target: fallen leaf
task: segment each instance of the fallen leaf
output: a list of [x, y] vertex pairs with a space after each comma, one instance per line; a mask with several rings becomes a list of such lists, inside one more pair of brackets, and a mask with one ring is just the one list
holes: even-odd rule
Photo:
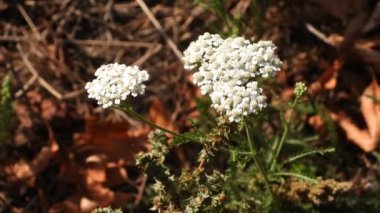
[[29, 138], [26, 136], [24, 132], [23, 133], [24, 128], [20, 127], [17, 127], [12, 145], [16, 146], [17, 147], [23, 146], [24, 145], [28, 143], [29, 142]]
[[311, 125], [314, 129], [319, 130], [317, 131], [323, 130], [324, 124], [324, 122], [321, 116], [319, 115], [315, 115], [310, 117], [309, 117], [308, 121], [309, 125]]
[[343, 63], [340, 59], [335, 59], [331, 65], [327, 66], [323, 73], [319, 79], [310, 84], [309, 89], [310, 94], [314, 94], [318, 92], [322, 89], [328, 90], [332, 90], [336, 87], [338, 75]]
[[68, 212], [90, 212], [96, 207], [102, 206], [103, 207], [116, 204], [124, 204], [129, 200], [135, 200], [134, 193], [115, 192], [112, 188], [121, 184], [129, 184], [134, 183], [128, 180], [128, 174], [125, 168], [126, 164], [130, 166], [135, 165], [135, 157], [137, 153], [148, 149], [147, 136], [149, 129], [146, 125], [132, 125], [127, 122], [102, 121], [93, 117], [87, 117], [85, 121], [85, 131], [74, 135], [74, 145], [70, 151], [71, 158], [61, 164], [61, 176], [67, 180], [76, 184], [78, 191], [66, 200], [56, 204], [51, 208], [51, 212], [62, 209]]
[[18, 160], [18, 161], [7, 164], [3, 167], [3, 172], [7, 179], [11, 183], [26, 183], [29, 185], [34, 185], [34, 182], [37, 175], [46, 169], [49, 164], [51, 159], [58, 149], [58, 145], [53, 140], [50, 146], [43, 147], [37, 155], [29, 162], [23, 159]]
[[365, 89], [361, 97], [360, 98], [361, 108], [361, 112], [362, 112], [368, 128], [371, 138], [373, 138], [375, 144], [380, 138], [380, 106], [378, 102], [380, 101], [380, 88], [376, 80], [373, 80], [371, 84]]
[[329, 67], [321, 77], [321, 81], [323, 85], [326, 90], [332, 90], [336, 87], [337, 83], [338, 74], [341, 69], [342, 65], [342, 61], [338, 59], [337, 59], [333, 62], [332, 66]]
[[[179, 130], [172, 120], [168, 111], [162, 103], [157, 97], [153, 102], [152, 105], [149, 110], [149, 119], [154, 123], [164, 128], [175, 132]], [[167, 133], [168, 137], [172, 137], [172, 135], [168, 134]]]
[[26, 161], [21, 159], [19, 161], [11, 163], [4, 165], [3, 170], [4, 175], [9, 183], [26, 182], [30, 185], [32, 185], [33, 184], [35, 179], [35, 175], [32, 170], [31, 166]]
[[31, 104], [37, 104], [41, 102], [42, 101], [42, 97], [40, 93], [36, 91], [32, 90], [33, 91], [28, 91], [26, 94], [26, 95], [28, 98]]
[[87, 168], [81, 168], [83, 169], [83, 173], [82, 174], [84, 177], [85, 181], [84, 181], [86, 185], [92, 185], [100, 183], [104, 183], [106, 180], [106, 169], [100, 165], [96, 166], [94, 166], [91, 168], [90, 169], [87, 165]]
[[373, 139], [369, 134], [368, 130], [365, 130], [361, 129], [354, 124], [350, 119], [344, 118], [339, 121], [339, 123], [342, 129], [346, 132], [347, 138], [364, 151], [369, 152], [375, 149], [376, 142]]
[[21, 103], [18, 101], [16, 101], [14, 106], [14, 110], [17, 117], [20, 123], [20, 125], [18, 126], [28, 128], [32, 127], [33, 122], [32, 121], [29, 111], [26, 105]]
[[139, 126], [132, 126], [126, 122], [107, 122], [97, 121], [94, 117], [86, 118], [85, 127], [85, 132], [83, 133], [76, 134], [75, 141], [76, 146], [81, 146], [83, 145], [89, 148], [94, 149], [98, 152], [100, 152], [108, 157], [109, 162], [117, 162], [121, 159], [124, 161], [125, 165], [135, 165], [135, 155], [140, 152], [148, 150], [149, 145], [147, 142], [147, 135], [150, 129], [143, 125]]
[[[84, 192], [86, 196], [84, 197], [96, 202], [98, 206], [106, 206], [113, 202], [114, 198], [114, 192], [100, 183], [96, 183], [89, 185], [85, 188]], [[82, 209], [83, 209], [82, 205], [81, 208]]]
[[360, 102], [361, 106], [360, 108], [367, 126], [367, 129], [361, 129], [348, 118], [345, 116], [339, 115], [332, 113], [331, 115], [332, 119], [337, 121], [341, 127], [346, 133], [348, 139], [355, 144], [360, 148], [366, 152], [370, 152], [376, 149], [378, 142], [380, 138], [380, 105], [377, 103], [380, 99], [380, 88], [376, 80], [373, 80], [371, 84], [365, 89], [360, 98]]
[[55, 115], [57, 112], [57, 107], [53, 101], [54, 100], [48, 99], [43, 99], [43, 101], [41, 103], [41, 114], [43, 118], [47, 120], [51, 120]]

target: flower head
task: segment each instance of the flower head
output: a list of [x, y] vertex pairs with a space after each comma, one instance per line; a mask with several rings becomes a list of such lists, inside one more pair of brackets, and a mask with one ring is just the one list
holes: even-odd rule
[[297, 82], [294, 89], [294, 93], [297, 98], [299, 98], [304, 95], [307, 90], [307, 87], [304, 82]]
[[103, 65], [96, 70], [95, 74], [96, 78], [92, 82], [88, 82], [85, 87], [88, 93], [90, 98], [96, 99], [99, 104], [106, 108], [114, 104], [120, 104], [120, 102], [126, 99], [129, 95], [136, 96], [145, 92], [145, 85], [142, 83], [149, 79], [149, 75], [146, 70], [141, 70], [136, 66], [127, 66], [123, 64], [113, 63], [114, 64]]
[[279, 71], [282, 64], [275, 52], [276, 46], [270, 41], [261, 41], [254, 43], [241, 37], [223, 39], [218, 35], [213, 35], [206, 33], [199, 37], [197, 41], [191, 43], [188, 49], [185, 50], [183, 59], [186, 69], [197, 69], [193, 76], [193, 80], [196, 85], [200, 87], [202, 94], [209, 94], [213, 103], [212, 106], [220, 113], [225, 114], [229, 117], [230, 121], [240, 121], [243, 116], [259, 111], [266, 106], [265, 102], [266, 98], [262, 93], [262, 89], [258, 85], [257, 80], [260, 78], [268, 78], [273, 76]]

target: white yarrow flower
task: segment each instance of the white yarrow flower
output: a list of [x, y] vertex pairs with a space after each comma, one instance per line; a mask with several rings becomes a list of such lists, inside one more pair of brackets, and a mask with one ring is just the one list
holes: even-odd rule
[[213, 55], [216, 48], [220, 46], [223, 42], [223, 40], [219, 35], [215, 34], [206, 33], [200, 36], [199, 36], [198, 40], [191, 43], [188, 48], [184, 53], [183, 61], [185, 65], [185, 69], [190, 69], [199, 68], [199, 65], [204, 62], [207, 62], [209, 57]]
[[88, 93], [90, 98], [97, 100], [98, 104], [103, 106], [104, 109], [114, 104], [120, 104], [124, 100], [130, 95], [135, 97], [139, 94], [143, 94], [145, 91], [145, 85], [142, 83], [149, 79], [149, 75], [147, 71], [141, 70], [136, 66], [127, 66], [123, 64], [113, 63], [114, 64], [103, 65], [96, 70], [95, 74], [96, 78], [92, 82], [88, 82], [85, 87]]
[[241, 120], [243, 116], [260, 111], [266, 106], [266, 97], [262, 94], [262, 90], [258, 85], [257, 80], [260, 78], [266, 78], [274, 76], [280, 69], [282, 64], [275, 52], [276, 46], [270, 41], [260, 41], [256, 43], [252, 43], [242, 37], [222, 39], [219, 35], [213, 35], [206, 33], [199, 37], [197, 41], [192, 42], [184, 52], [184, 56], [183, 60], [186, 69], [196, 70], [193, 75], [193, 80], [195, 85], [199, 86], [202, 94], [209, 94], [212, 101], [212, 105], [219, 113], [227, 115], [231, 122], [237, 122]]

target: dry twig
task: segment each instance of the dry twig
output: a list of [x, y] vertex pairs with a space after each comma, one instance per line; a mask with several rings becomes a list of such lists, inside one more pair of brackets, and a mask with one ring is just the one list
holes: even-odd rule
[[136, 1], [139, 5], [148, 18], [163, 37], [178, 59], [182, 62], [182, 58], [183, 56], [172, 39], [166, 34], [161, 25], [149, 9], [143, 0], [136, 0]]
[[305, 26], [310, 33], [311, 33], [321, 40], [327, 44], [334, 46], [330, 41], [327, 36], [320, 31], [315, 28], [315, 27], [308, 23], [306, 23]]
[[154, 46], [152, 45], [157, 45], [158, 43], [143, 42], [139, 42], [133, 41], [134, 42], [126, 41], [108, 40], [85, 40], [75, 39], [71, 39], [70, 41], [78, 45], [84, 45], [103, 46], [111, 46], [128, 47], [132, 47], [141, 48], [139, 47], [148, 48]]
[[162, 45], [160, 44], [155, 46], [151, 48], [150, 48], [146, 51], [147, 52], [132, 64], [138, 66], [140, 66], [141, 65], [152, 56], [158, 52], [162, 49]]
[[62, 99], [62, 94], [55, 89], [45, 80], [41, 77], [39, 75], [37, 71], [31, 63], [27, 57], [23, 52], [20, 45], [17, 45], [17, 48], [22, 59], [24, 63], [30, 72], [32, 73], [33, 77], [37, 78], [37, 80], [41, 86], [45, 88], [48, 92], [58, 99]]
[[27, 23], [28, 25], [31, 29], [35, 37], [38, 41], [41, 41], [43, 37], [42, 37], [32, 20], [23, 7], [19, 4], [18, 3], [17, 7], [19, 11]]

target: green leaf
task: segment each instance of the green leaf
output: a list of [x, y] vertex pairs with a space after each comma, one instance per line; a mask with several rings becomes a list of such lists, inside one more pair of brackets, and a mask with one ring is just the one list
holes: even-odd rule
[[288, 139], [284, 142], [287, 144], [303, 146], [306, 146], [307, 144], [308, 143], [316, 140], [320, 138], [319, 137], [318, 135], [312, 135], [314, 136], [307, 137], [300, 139]]
[[207, 98], [197, 98], [195, 99], [197, 108], [200, 113], [201, 116], [206, 117], [210, 116], [210, 112], [209, 111], [211, 104], [212, 104], [211, 99]]
[[182, 145], [195, 140], [190, 140], [190, 138], [193, 138], [197, 140], [198, 141], [200, 141], [200, 135], [199, 133], [185, 132], [187, 133], [183, 133], [179, 136], [175, 136], [171, 144], [171, 145], [178, 146]]
[[299, 153], [295, 155], [290, 157], [283, 162], [282, 165], [293, 162], [294, 161], [310, 155], [316, 154], [320, 154], [323, 155], [327, 153], [331, 153], [335, 151], [335, 148], [331, 148], [325, 148], [309, 150], [301, 153]]
[[287, 176], [294, 177], [300, 179], [302, 179], [313, 184], [318, 184], [319, 182], [318, 180], [304, 175], [303, 174], [288, 172], [275, 172], [277, 173], [273, 173], [273, 175], [278, 176]]
[[280, 138], [278, 134], [276, 134], [273, 140], [272, 144], [268, 153], [268, 162], [270, 166], [273, 162], [274, 160], [274, 154], [278, 148], [278, 146]]

